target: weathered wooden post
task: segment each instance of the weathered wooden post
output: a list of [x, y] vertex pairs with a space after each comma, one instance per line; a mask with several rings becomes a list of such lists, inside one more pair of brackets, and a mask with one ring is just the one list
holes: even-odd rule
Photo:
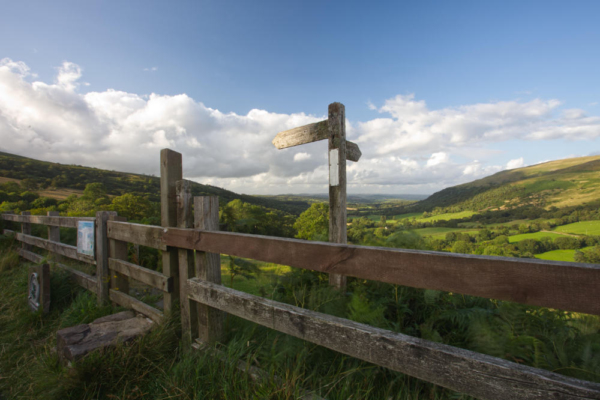
[[[128, 261], [128, 253], [127, 242], [114, 239], [109, 239], [109, 254], [110, 258], [121, 260]], [[129, 277], [119, 272], [111, 270], [110, 273], [110, 288], [124, 293], [129, 295]], [[108, 217], [110, 221], [126, 222], [128, 218], [115, 215], [112, 215]]]
[[[160, 167], [161, 175], [160, 179], [161, 199], [161, 226], [166, 228], [177, 226], [177, 207], [176, 182], [182, 179], [182, 154], [169, 149], [162, 149], [160, 156]], [[173, 293], [164, 293], [164, 309], [165, 313], [171, 312], [175, 301], [179, 301], [180, 292], [179, 281], [178, 250], [169, 247], [167, 250], [162, 252], [163, 274], [169, 277], [173, 277]]]
[[[21, 226], [21, 230], [22, 234], [31, 235], [31, 225], [30, 223], [22, 222]], [[22, 249], [26, 251], [30, 251], [32, 250], [32, 246], [30, 244], [22, 243]], [[22, 216], [27, 216], [31, 215], [31, 213], [27, 211], [20, 212]]]
[[118, 214], [113, 211], [98, 211], [96, 214], [96, 233], [95, 241], [96, 265], [97, 293], [97, 300], [99, 304], [101, 304], [109, 301], [110, 275], [108, 261], [109, 255], [107, 231], [107, 221], [111, 216], [115, 216]]
[[[180, 297], [182, 340], [185, 346], [184, 349], [188, 349], [194, 339], [198, 337], [198, 314], [196, 302], [188, 298], [187, 293], [185, 289], [187, 280], [196, 276], [193, 250], [179, 249], [178, 252], [179, 259]], [[192, 198], [190, 182], [185, 180], [176, 181], [177, 203], [177, 228], [193, 228], [194, 223], [192, 211]]]
[[[220, 339], [222, 335], [222, 327], [224, 315], [222, 311], [197, 302], [198, 318], [198, 336], [200, 340], [207, 343], [216, 341]], [[218, 196], [199, 196], [194, 198], [194, 228], [202, 230], [211, 230], [215, 231], [219, 230], [219, 205]], [[196, 251], [195, 273], [198, 278], [212, 283], [221, 284], [220, 254], [211, 253]]]
[[[340, 103], [331, 103], [328, 109], [328, 120], [321, 121], [278, 133], [272, 142], [278, 149], [282, 149], [326, 139], [328, 140], [329, 180], [329, 242], [347, 244], [347, 231], [346, 188], [347, 184], [346, 175], [346, 160], [357, 162], [362, 154], [357, 144], [346, 140], [345, 125], [345, 106]], [[346, 288], [346, 277], [339, 274], [331, 273], [329, 280], [331, 285], [339, 289]]]
[[[60, 243], [60, 228], [61, 227], [57, 226], [48, 225], [47, 231], [49, 240], [55, 242]], [[53, 217], [59, 217], [60, 213], [57, 211], [48, 211], [46, 216]], [[52, 252], [54, 262], [60, 262], [61, 260], [61, 256], [57, 254], [53, 253]]]
[[[328, 124], [329, 136], [328, 140], [329, 178], [329, 242], [336, 243], [346, 244], [347, 242], [346, 177], [346, 155], [347, 149], [346, 143], [345, 120], [345, 106], [340, 103], [331, 103], [328, 109]], [[329, 283], [336, 288], [343, 289], [346, 287], [346, 276], [338, 274], [332, 273], [329, 276]]]

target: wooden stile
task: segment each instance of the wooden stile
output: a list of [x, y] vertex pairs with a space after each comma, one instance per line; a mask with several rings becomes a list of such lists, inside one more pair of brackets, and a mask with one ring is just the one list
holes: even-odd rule
[[155, 322], [160, 323], [164, 320], [164, 313], [157, 309], [131, 296], [120, 291], [110, 289], [109, 294], [111, 301], [118, 304], [123, 307], [132, 309], [148, 317]]
[[[218, 196], [200, 196], [194, 198], [194, 228], [209, 231], [217, 231], [219, 228], [219, 205]], [[207, 343], [217, 341], [221, 338], [224, 315], [220, 310], [211, 307], [204, 304], [197, 304], [198, 316], [198, 334], [200, 340]], [[221, 278], [220, 252], [208, 252], [196, 251], [196, 275], [199, 279], [221, 285]]]
[[[329, 241], [333, 243], [347, 244], [346, 192], [346, 143], [345, 120], [345, 108], [343, 104], [339, 103], [333, 103], [329, 105], [329, 118], [328, 122], [329, 132], [328, 146], [329, 152]], [[346, 277], [337, 273], [330, 273], [329, 278], [330, 285], [341, 290], [345, 290], [346, 284]]]
[[[109, 259], [109, 269], [111, 269], [110, 278], [110, 285], [111, 289], [117, 290], [127, 294], [129, 294], [129, 277], [130, 275], [122, 273], [122, 271], [117, 268], [112, 268]], [[128, 261], [128, 253], [127, 242], [121, 241], [114, 239], [109, 239], [109, 253], [110, 259]], [[114, 215], [109, 216], [109, 221], [127, 222], [127, 218]]]
[[543, 370], [521, 365], [486, 355], [377, 328], [371, 326], [255, 296], [194, 278], [188, 281], [186, 290], [192, 299], [270, 328], [331, 349], [356, 358], [483, 399], [496, 400], [529, 399], [600, 399], [600, 384], [578, 380]]
[[[191, 345], [194, 339], [198, 337], [198, 316], [197, 303], [189, 299], [186, 292], [182, 289], [188, 279], [196, 276], [195, 270], [194, 251], [187, 249], [178, 249], [179, 265], [180, 291], [181, 326], [182, 330], [182, 339], [187, 348]], [[192, 210], [192, 198], [190, 181], [181, 180], [176, 182], [177, 202], [177, 226], [180, 228], [193, 228], [194, 222]]]
[[[161, 197], [161, 226], [166, 227], [177, 227], [177, 207], [176, 182], [182, 179], [182, 154], [168, 149], [162, 149], [160, 155], [160, 167], [161, 175], [160, 179]], [[164, 311], [167, 313], [171, 311], [175, 302], [179, 300], [179, 280], [178, 251], [175, 249], [167, 249], [162, 252], [163, 272], [167, 277], [173, 277], [174, 286], [173, 293], [164, 293]]]
[[96, 236], [95, 240], [96, 248], [96, 274], [98, 287], [97, 292], [97, 300], [99, 304], [102, 304], [109, 301], [110, 277], [110, 272], [108, 263], [109, 255], [109, 243], [107, 233], [107, 222], [111, 216], [115, 216], [118, 214], [113, 211], [98, 211], [96, 214]]

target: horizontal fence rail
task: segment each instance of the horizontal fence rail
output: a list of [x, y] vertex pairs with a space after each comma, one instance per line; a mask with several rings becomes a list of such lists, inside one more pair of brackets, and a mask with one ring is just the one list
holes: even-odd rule
[[121, 306], [132, 309], [138, 312], [147, 316], [154, 321], [158, 323], [162, 322], [164, 318], [163, 312], [123, 292], [112, 289], [110, 289], [109, 294], [110, 300], [116, 303]]
[[91, 264], [96, 265], [95, 257], [88, 256], [77, 252], [77, 247], [48, 240], [33, 236], [20, 233], [5, 229], [4, 233], [13, 234], [17, 240], [57, 254], [63, 256], [76, 260]]
[[[70, 274], [72, 280], [78, 284], [86, 289], [96, 293], [97, 287], [97, 282], [96, 278], [92, 276], [81, 271], [76, 270], [65, 265], [60, 263], [53, 263], [57, 266], [66, 271]], [[22, 249], [18, 250], [20, 256], [26, 259], [35, 263], [42, 263], [46, 258], [38, 254]]]
[[173, 291], [173, 277], [168, 277], [160, 273], [123, 260], [109, 258], [109, 268], [124, 275], [134, 279], [140, 282], [158, 289], [169, 294]]
[[95, 221], [95, 217], [71, 217], [49, 216], [27, 215], [3, 214], [2, 216], [4, 220], [23, 223], [42, 224], [42, 225], [55, 226], [69, 228], [78, 228], [78, 221]]
[[341, 274], [353, 277], [418, 288], [438, 290], [571, 311], [600, 315], [600, 303], [597, 298], [600, 285], [600, 267], [596, 265], [553, 261], [470, 255], [439, 252], [397, 249], [337, 244], [225, 232], [208, 231], [176, 228], [165, 228], [108, 221], [109, 236], [117, 238], [130, 237], [132, 232], [145, 243], [189, 249], [221, 254], [226, 254], [322, 272]]
[[381, 366], [458, 391], [484, 399], [600, 399], [600, 384], [578, 380], [535, 368], [521, 365], [494, 357], [385, 330], [352, 321], [262, 298], [193, 277], [187, 281], [186, 292], [191, 299], [267, 327], [377, 365]]

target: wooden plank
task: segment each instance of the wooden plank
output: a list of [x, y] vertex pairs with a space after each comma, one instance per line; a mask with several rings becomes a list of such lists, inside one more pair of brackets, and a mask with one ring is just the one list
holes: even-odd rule
[[[178, 253], [180, 288], [180, 298], [181, 320], [182, 338], [186, 351], [194, 339], [198, 337], [198, 314], [197, 303], [190, 300], [183, 289], [188, 278], [196, 277], [195, 268], [194, 250], [179, 249]], [[180, 228], [193, 228], [193, 223], [191, 183], [185, 180], [176, 181], [177, 205], [177, 226]]]
[[245, 319], [362, 360], [369, 362], [457, 391], [483, 399], [497, 400], [516, 399], [600, 399], [600, 384], [578, 380], [547, 371], [521, 365], [486, 355], [393, 332], [262, 298], [194, 278], [187, 282], [187, 292], [192, 299]]
[[96, 273], [98, 285], [97, 294], [97, 298], [99, 305], [109, 301], [110, 277], [110, 273], [108, 264], [109, 252], [109, 245], [107, 233], [107, 224], [109, 217], [118, 215], [113, 211], [98, 211], [96, 214], [96, 233], [95, 237], [96, 265]]
[[350, 141], [346, 141], [346, 159], [350, 161], [357, 162], [358, 162], [362, 154], [359, 147], [356, 143]]
[[[161, 175], [160, 179], [161, 197], [161, 227], [177, 227], [177, 207], [176, 182], [182, 179], [182, 154], [168, 149], [162, 149], [160, 155], [160, 167]], [[173, 293], [165, 293], [164, 298], [164, 309], [167, 313], [171, 311], [175, 302], [179, 300], [180, 293], [179, 288], [178, 250], [174, 249], [168, 249], [162, 252], [162, 264], [163, 272], [166, 276], [173, 277], [174, 281]]]
[[281, 132], [278, 133], [272, 142], [277, 149], [282, 149], [327, 139], [329, 135], [328, 128], [328, 120], [318, 122], [306, 125]]
[[[329, 135], [328, 143], [329, 155], [329, 167], [330, 171], [329, 180], [329, 242], [347, 244], [346, 187], [346, 143], [345, 120], [345, 106], [340, 103], [331, 103], [328, 112], [329, 117], [328, 121]], [[330, 285], [340, 290], [345, 290], [346, 284], [346, 276], [336, 273], [330, 273], [329, 278]]]
[[[92, 276], [81, 271], [76, 270], [66, 266], [60, 263], [55, 262], [51, 264], [66, 271], [70, 274], [71, 279], [75, 281], [77, 284], [94, 293], [96, 293], [97, 287], [97, 283], [96, 279]], [[21, 249], [19, 249], [20, 256], [28, 260], [38, 264], [44, 261], [45, 257], [35, 253]]]
[[[169, 293], [173, 291], [173, 277], [167, 277], [160, 273], [120, 259], [109, 258], [109, 268], [114, 271], [148, 285]], [[124, 290], [119, 290], [126, 293]]]
[[162, 322], [164, 318], [164, 314], [159, 310], [129, 295], [122, 292], [110, 289], [109, 296], [110, 296], [110, 300], [122, 306], [123, 307], [132, 309], [148, 317], [152, 320], [158, 323]]
[[[217, 341], [222, 337], [224, 314], [217, 309], [208, 306], [204, 304], [197, 304], [198, 320], [198, 336], [201, 341], [208, 343]], [[218, 196], [200, 196], [194, 198], [194, 228], [209, 231], [218, 231], [219, 227], [219, 205]], [[220, 253], [216, 253], [196, 251], [196, 264], [195, 275], [200, 279], [217, 284], [221, 284], [221, 272]]]
[[328, 273], [332, 272], [364, 279], [419, 288], [445, 291], [488, 298], [513, 301], [525, 304], [600, 315], [600, 304], [597, 300], [600, 283], [600, 266], [592, 264], [460, 254], [440, 252], [347, 245], [226, 232], [195, 231], [171, 228], [163, 234], [163, 240], [167, 245], [241, 257]]
[[[21, 233], [24, 235], [31, 236], [31, 227], [30, 223], [24, 222], [21, 225]], [[23, 241], [22, 245], [22, 249], [27, 251], [31, 251], [32, 249], [31, 245], [29, 244], [25, 241]], [[23, 216], [29, 216], [31, 212], [25, 211], [20, 214]]]
[[38, 224], [61, 227], [70, 228], [78, 228], [78, 221], [93, 221], [96, 219], [93, 217], [67, 217], [53, 216], [26, 215], [19, 215], [3, 213], [2, 218], [9, 221], [18, 222], [25, 222], [33, 224]]
[[[49, 240], [55, 242], [60, 243], [60, 228], [57, 226], [48, 226], [47, 231]], [[51, 217], [55, 217], [59, 216], [59, 212], [57, 211], [48, 211], [47, 216]], [[52, 259], [56, 262], [57, 262], [61, 261], [61, 257], [58, 255], [53, 255]]]
[[168, 248], [162, 240], [162, 237], [164, 229], [160, 227], [127, 222], [109, 221], [107, 223], [107, 230], [108, 238], [154, 248], [161, 250], [165, 250]]
[[[117, 240], [113, 239], [109, 239], [109, 268], [111, 268], [110, 263], [110, 259], [128, 261], [128, 253], [127, 242]], [[129, 292], [129, 275], [123, 273], [119, 270], [113, 268], [116, 273], [109, 273], [110, 279], [110, 288], [128, 294]], [[128, 220], [124, 217], [116, 216], [109, 216], [109, 220], [114, 221], [125, 222]]]
[[21, 233], [16, 233], [16, 239], [22, 242], [66, 257], [84, 262], [94, 265], [97, 263], [94, 258], [77, 252], [77, 247], [51, 241], [37, 237], [23, 234]]

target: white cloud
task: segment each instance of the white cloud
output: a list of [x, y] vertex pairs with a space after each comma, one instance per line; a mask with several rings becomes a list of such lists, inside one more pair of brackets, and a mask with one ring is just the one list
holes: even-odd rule
[[298, 162], [310, 159], [311, 158], [311, 154], [304, 152], [299, 152], [301, 153], [296, 153], [293, 158], [293, 160]]
[[524, 166], [524, 158], [522, 157], [519, 158], [510, 160], [506, 165], [506, 169], [511, 169], [520, 168]]
[[154, 72], [158, 70], [158, 67], [151, 67], [147, 68], [144, 68], [143, 71]]
[[[277, 132], [325, 119], [325, 115], [281, 114], [255, 109], [243, 115], [215, 110], [184, 94], [169, 96], [154, 94], [147, 96], [112, 89], [80, 93], [82, 70], [78, 65], [68, 62], [63, 63], [53, 84], [37, 81], [25, 63], [4, 59], [0, 61], [0, 150], [42, 159], [125, 171], [158, 174], [159, 149], [167, 147], [183, 153], [185, 177], [246, 193], [327, 192], [327, 144], [323, 142], [311, 143], [295, 149], [276, 150], [270, 142]], [[490, 144], [507, 140], [592, 139], [600, 136], [600, 118], [587, 115], [580, 110], [559, 111], [560, 101], [536, 99], [527, 102], [511, 101], [476, 104], [430, 110], [425, 102], [410, 94], [389, 99], [378, 109], [382, 117], [363, 122], [347, 120], [347, 136], [361, 147], [363, 156], [358, 163], [348, 162], [348, 179], [350, 192], [431, 192], [447, 186], [469, 181], [505, 169], [500, 165], [491, 165], [485, 160], [499, 151], [489, 148]], [[505, 168], [517, 167], [523, 162], [522, 158], [509, 161]]]

